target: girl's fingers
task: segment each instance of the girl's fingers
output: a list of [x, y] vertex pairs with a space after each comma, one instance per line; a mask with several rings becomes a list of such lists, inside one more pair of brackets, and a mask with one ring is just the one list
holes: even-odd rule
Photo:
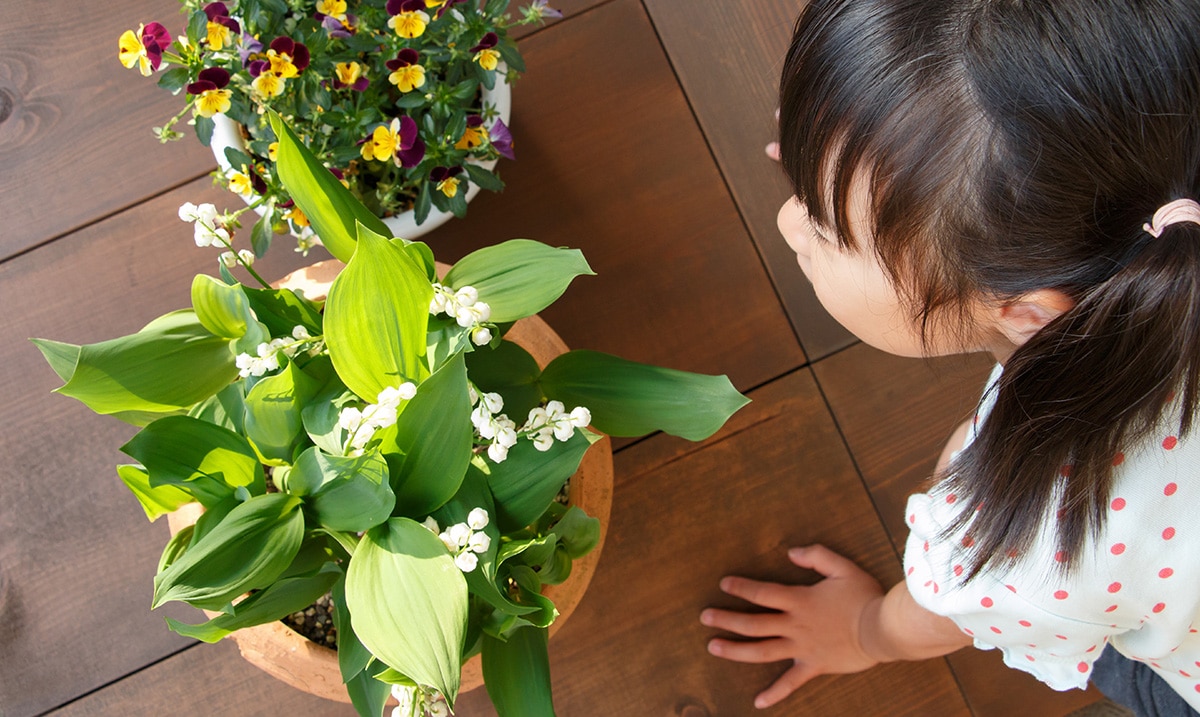
[[794, 548], [788, 551], [789, 559], [797, 566], [813, 570], [827, 578], [842, 578], [863, 572], [856, 563], [836, 553], [820, 544], [799, 548]]
[[708, 650], [712, 655], [733, 661], [745, 663], [767, 663], [791, 659], [789, 652], [789, 641], [781, 639], [774, 639], [751, 641], [734, 641], [717, 638], [709, 641]]
[[726, 593], [760, 606], [782, 611], [794, 606], [796, 598], [792, 587], [770, 582], [762, 582], [745, 578], [731, 576], [723, 578], [720, 582], [720, 589]]
[[701, 623], [707, 626], [731, 632], [748, 637], [769, 637], [779, 635], [781, 631], [780, 616], [776, 614], [751, 614], [715, 609], [705, 609], [701, 615]]
[[757, 696], [754, 703], [756, 708], [764, 709], [780, 702], [801, 686], [819, 674], [812, 668], [803, 662], [797, 662], [782, 675], [769, 687]]

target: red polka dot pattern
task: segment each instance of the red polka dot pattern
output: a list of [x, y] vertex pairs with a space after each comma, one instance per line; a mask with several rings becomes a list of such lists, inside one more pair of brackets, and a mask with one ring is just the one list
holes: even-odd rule
[[1158, 576], [1164, 579], [1171, 577], [1174, 573], [1173, 569], [1167, 567], [1159, 571]]
[[1066, 600], [1069, 596], [1068, 592], [1064, 590], [1056, 590], [1053, 595], [1055, 599], [1060, 600]]
[[1119, 582], [1114, 582], [1109, 585], [1107, 589], [1109, 593], [1115, 593], [1120, 591], [1123, 585]]
[[1159, 602], [1152, 608], [1152, 612], [1156, 614], [1162, 612], [1166, 607], [1165, 603]]
[[1173, 450], [1178, 444], [1178, 440], [1176, 436], [1171, 435], [1163, 439], [1162, 443], [1162, 447], [1167, 450]]
[[1110, 548], [1110, 552], [1114, 555], [1120, 555], [1124, 553], [1126, 548], [1125, 543], [1116, 543]]
[[1127, 503], [1124, 498], [1118, 497], [1111, 502], [1110, 506], [1113, 511], [1118, 511], [1122, 510], [1126, 507]]
[[1122, 452], [1117, 452], [1112, 459], [1112, 463], [1113, 467], [1121, 465], [1125, 459], [1125, 454]]
[[1174, 495], [1178, 488], [1177, 482], [1172, 482], [1167, 484], [1164, 488], [1163, 492], [1167, 497]]
[[1163, 540], [1170, 540], [1175, 537], [1176, 532], [1174, 527], [1168, 527], [1163, 530], [1162, 535]]
[[985, 597], [980, 600], [982, 607], [986, 608], [990, 608], [994, 606], [994, 601], [989, 597]]

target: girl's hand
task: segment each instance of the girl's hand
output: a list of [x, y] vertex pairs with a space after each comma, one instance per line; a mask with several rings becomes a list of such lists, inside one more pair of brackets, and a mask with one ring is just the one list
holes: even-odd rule
[[762, 709], [778, 703], [817, 675], [859, 672], [880, 663], [863, 648], [862, 626], [874, 623], [885, 593], [877, 581], [851, 561], [819, 545], [788, 550], [789, 559], [798, 566], [814, 570], [825, 578], [812, 586], [797, 586], [763, 582], [737, 577], [724, 577], [720, 584], [721, 591], [777, 612], [763, 613], [745, 613], [709, 608], [701, 613], [702, 624], [754, 639], [749, 641], [715, 638], [707, 644], [712, 655], [739, 662], [756, 663], [792, 660], [794, 665], [755, 699], [755, 707]]

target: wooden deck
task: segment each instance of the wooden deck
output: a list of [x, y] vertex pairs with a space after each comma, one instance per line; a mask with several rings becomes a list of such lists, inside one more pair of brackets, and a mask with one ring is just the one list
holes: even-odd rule
[[[614, 512], [598, 573], [579, 610], [550, 644], [556, 701], [563, 717], [750, 715], [753, 695], [782, 671], [783, 665], [741, 666], [707, 656], [700, 609], [727, 603], [715, 586], [727, 572], [781, 580], [812, 580], [786, 562], [785, 547], [819, 540], [857, 559], [886, 583], [899, 579], [903, 500], [930, 470], [944, 437], [974, 402], [988, 362], [979, 357], [927, 363], [890, 357], [855, 342], [821, 311], [775, 229], [774, 213], [789, 192], [761, 147], [772, 138], [773, 87], [798, 0], [559, 0], [567, 17], [521, 39], [529, 70], [516, 86], [513, 124], [518, 161], [501, 166], [508, 190], [473, 202], [467, 220], [449, 224], [427, 239], [446, 262], [482, 245], [518, 236], [582, 248], [599, 276], [582, 279], [545, 316], [571, 345], [695, 371], [726, 374], [755, 400], [720, 433], [699, 446], [661, 435], [619, 446]], [[3, 309], [0, 442], [0, 717], [99, 715], [352, 715], [349, 707], [294, 692], [242, 662], [230, 644], [201, 645], [168, 632], [161, 613], [190, 618], [190, 608], [149, 611], [151, 582], [167, 526], [148, 523], [112, 470], [131, 428], [50, 393], [58, 382], [27, 337], [86, 343], [134, 331], [152, 317], [187, 304], [191, 275], [214, 270], [212, 251], [196, 249], [175, 211], [184, 200], [233, 206], [237, 200], [211, 184], [212, 156], [191, 139], [160, 147], [148, 129], [178, 111], [177, 101], [116, 62], [116, 37], [150, 19], [178, 25], [175, 0], [0, 3], [0, 305]], [[1096, 700], [1094, 693], [1056, 693], [1002, 666], [996, 653], [966, 651], [944, 660], [892, 665], [854, 676], [818, 679], [768, 714], [817, 716], [952, 715], [1056, 717]], [[276, 277], [305, 261], [281, 245], [261, 266], [262, 274]], [[460, 698], [460, 716], [493, 715], [482, 690]]]

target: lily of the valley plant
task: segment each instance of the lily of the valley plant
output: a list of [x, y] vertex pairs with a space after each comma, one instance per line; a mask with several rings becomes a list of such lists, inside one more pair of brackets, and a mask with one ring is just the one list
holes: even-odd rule
[[211, 642], [243, 627], [278, 620], [331, 591], [336, 610], [338, 658], [347, 687], [360, 714], [378, 717], [393, 688], [407, 715], [446, 713], [458, 696], [461, 662], [482, 651], [485, 683], [500, 716], [552, 716], [546, 632], [558, 611], [539, 589], [569, 576], [572, 560], [591, 550], [599, 536], [598, 521], [555, 500], [598, 433], [627, 437], [660, 430], [698, 441], [712, 434], [747, 401], [725, 379], [648, 366], [592, 351], [568, 351], [541, 370], [525, 350], [504, 338], [509, 325], [555, 302], [576, 276], [592, 274], [580, 252], [519, 239], [475, 251], [439, 278], [428, 246], [389, 237], [385, 226], [347, 191], [278, 117], [272, 119], [279, 141], [277, 174], [337, 258], [347, 262], [322, 305], [296, 292], [199, 275], [192, 283], [192, 307], [162, 315], [135, 334], [85, 346], [34, 339], [65, 385], [57, 390], [96, 410], [143, 427], [122, 449], [136, 462], [117, 468], [151, 520], [194, 501], [206, 508], [200, 520], [167, 543], [154, 584], [153, 608], [175, 599], [222, 614], [200, 625], [167, 620], [178, 633]]
[[187, 21], [183, 33], [173, 38], [165, 26], [155, 21], [125, 32], [119, 39], [119, 61], [149, 77], [159, 71], [158, 85], [186, 99], [179, 114], [154, 131], [165, 142], [182, 136], [175, 126], [186, 119], [206, 147], [212, 140], [215, 117], [224, 115], [244, 127], [245, 151], [226, 149], [229, 171], [218, 170], [217, 179], [264, 214], [253, 235], [253, 251], [261, 257], [275, 232], [294, 232], [304, 252], [316, 241], [302, 209], [297, 207], [272, 168], [277, 140], [266, 118], [266, 109], [282, 115], [331, 171], [377, 216], [386, 217], [412, 209], [419, 225], [434, 207], [461, 217], [466, 211], [465, 193], [471, 184], [496, 192], [504, 184], [479, 162], [514, 156], [511, 133], [480, 93], [523, 72], [523, 61], [508, 28], [562, 15], [538, 0], [524, 7], [518, 20], [508, 17], [509, 0], [232, 0], [213, 2], [180, 0]]

